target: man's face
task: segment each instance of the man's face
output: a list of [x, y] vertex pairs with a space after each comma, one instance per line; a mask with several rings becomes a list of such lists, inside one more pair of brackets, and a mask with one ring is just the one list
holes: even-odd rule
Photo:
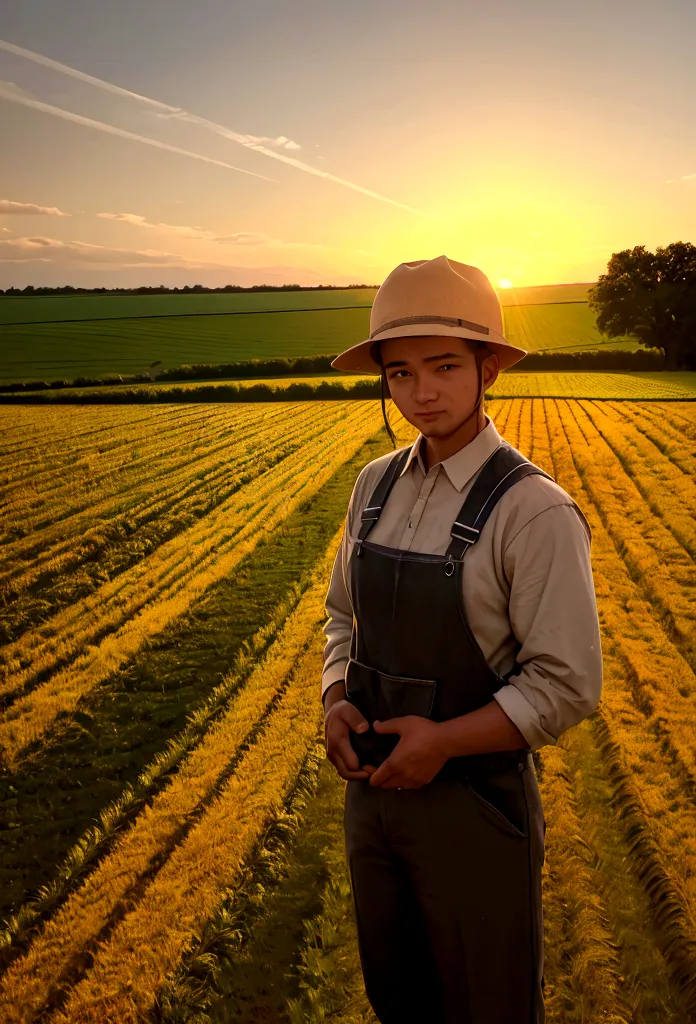
[[[478, 380], [475, 354], [464, 339], [438, 336], [421, 336], [389, 339], [381, 343], [380, 352], [389, 387], [390, 394], [401, 414], [426, 437], [444, 437], [454, 432], [472, 412], [477, 398]], [[484, 392], [498, 376], [498, 357], [491, 353], [480, 363]]]

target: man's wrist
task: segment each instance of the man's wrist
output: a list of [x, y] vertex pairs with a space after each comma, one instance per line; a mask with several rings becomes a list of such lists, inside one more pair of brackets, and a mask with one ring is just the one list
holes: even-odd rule
[[447, 758], [518, 749], [529, 749], [529, 744], [523, 735], [505, 713], [496, 701], [492, 700], [486, 705], [472, 712], [438, 723], [440, 748]]
[[332, 706], [339, 701], [347, 697], [344, 680], [337, 680], [326, 688], [322, 694], [322, 702], [324, 709], [325, 716]]

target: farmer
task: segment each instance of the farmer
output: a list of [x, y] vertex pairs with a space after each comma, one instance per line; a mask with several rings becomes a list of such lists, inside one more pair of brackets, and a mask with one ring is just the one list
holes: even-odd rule
[[382, 1024], [537, 1024], [544, 1022], [541, 882], [545, 823], [532, 753], [589, 715], [599, 700], [602, 682], [600, 635], [590, 559], [591, 530], [576, 503], [553, 479], [504, 441], [483, 407], [484, 394], [499, 374], [527, 355], [503, 337], [500, 303], [482, 271], [443, 257], [400, 264], [382, 283], [371, 310], [370, 337], [339, 355], [331, 364], [342, 371], [381, 374], [383, 399], [388, 394], [403, 417], [419, 431], [415, 443], [365, 465], [355, 484], [326, 600], [327, 619], [322, 692], [328, 757], [346, 782], [344, 814], [345, 837], [363, 975], [368, 999]]

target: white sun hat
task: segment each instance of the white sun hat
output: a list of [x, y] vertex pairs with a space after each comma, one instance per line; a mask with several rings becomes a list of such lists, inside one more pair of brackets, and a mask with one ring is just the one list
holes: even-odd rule
[[369, 338], [340, 353], [332, 362], [332, 367], [342, 371], [380, 374], [381, 370], [371, 352], [376, 343], [392, 338], [437, 335], [483, 341], [498, 357], [500, 370], [508, 368], [527, 356], [527, 350], [511, 345], [503, 335], [502, 311], [498, 297], [486, 275], [479, 268], [456, 262], [443, 255], [433, 259], [402, 263], [389, 274], [377, 292], [371, 309]]

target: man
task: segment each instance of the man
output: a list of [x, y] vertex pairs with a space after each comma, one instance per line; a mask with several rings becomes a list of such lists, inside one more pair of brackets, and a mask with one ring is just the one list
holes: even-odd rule
[[599, 627], [590, 561], [590, 528], [571, 496], [502, 439], [483, 407], [483, 396], [500, 372], [527, 354], [504, 339], [500, 304], [483, 272], [443, 257], [398, 265], [378, 290], [371, 313], [370, 338], [339, 355], [332, 364], [345, 372], [376, 372], [403, 417], [421, 431], [414, 445], [368, 463], [355, 484], [327, 596], [326, 644], [322, 684], [328, 757], [345, 780], [345, 836], [363, 974], [368, 998], [382, 1024], [540, 1024], [544, 1021], [541, 883], [545, 825], [532, 753], [590, 714], [601, 695], [602, 667]]

